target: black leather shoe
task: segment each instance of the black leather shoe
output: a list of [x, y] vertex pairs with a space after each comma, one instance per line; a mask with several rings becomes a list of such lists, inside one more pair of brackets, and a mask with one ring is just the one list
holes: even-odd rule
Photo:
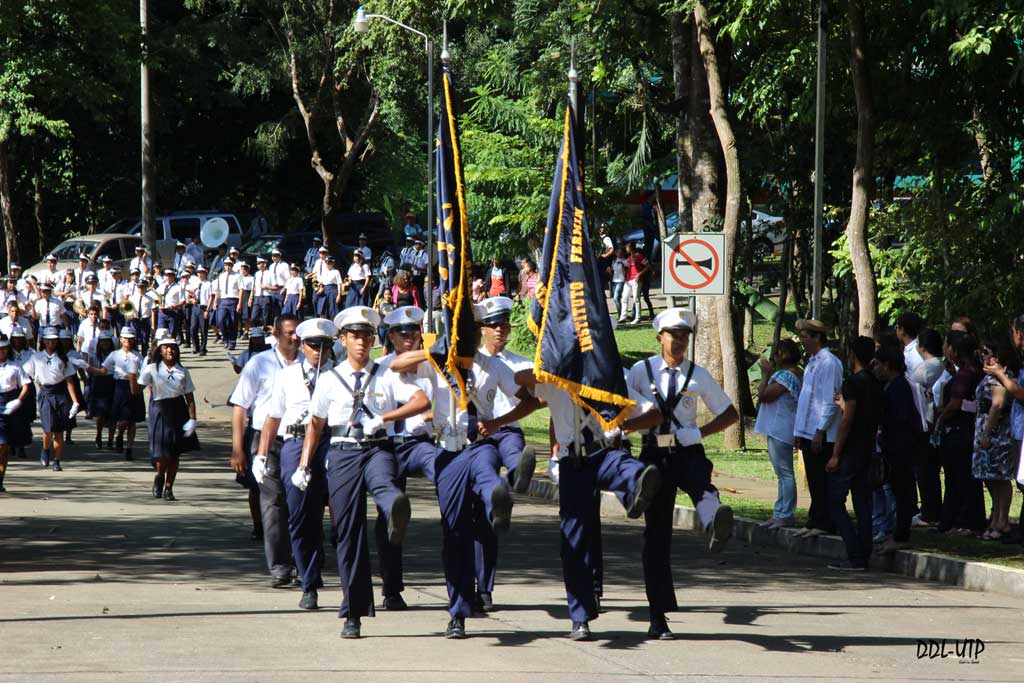
[[494, 612], [496, 608], [493, 601], [491, 593], [478, 593], [478, 602], [480, 611], [486, 613]]
[[627, 517], [637, 519], [643, 515], [653, 501], [661, 483], [661, 477], [659, 469], [649, 464], [638, 476], [636, 484], [636, 491], [633, 500], [627, 510]]
[[721, 505], [716, 512], [709, 530], [709, 539], [708, 537], [709, 550], [713, 553], [721, 552], [725, 547], [733, 534], [734, 518], [733, 512], [730, 506], [726, 505]]
[[507, 532], [509, 530], [512, 507], [512, 502], [511, 495], [507, 486], [503, 483], [499, 483], [493, 490], [491, 495], [492, 511], [492, 525], [495, 533], [500, 534]]
[[318, 595], [316, 589], [311, 590], [303, 593], [302, 597], [299, 603], [299, 608], [307, 610], [314, 610], [318, 609]]
[[162, 497], [163, 486], [165, 480], [163, 475], [157, 475], [154, 479], [152, 489], [152, 494], [154, 498], [159, 499]]
[[345, 622], [341, 635], [342, 639], [357, 639], [361, 637], [361, 621], [357, 618], [348, 618]]
[[523, 494], [527, 492], [536, 468], [536, 458], [535, 449], [531, 446], [525, 446], [521, 452], [519, 461], [517, 466], [512, 490], [514, 493]]
[[102, 450], [103, 446], [103, 444], [102, 440], [98, 438], [98, 439], [95, 440], [95, 446], [97, 450]]
[[388, 518], [388, 541], [393, 545], [402, 545], [411, 515], [411, 508], [409, 498], [403, 492], [394, 498]]
[[62, 470], [62, 466], [60, 461], [58, 460], [54, 460], [52, 464], [52, 471], [57, 472], [63, 471]]
[[403, 611], [408, 609], [408, 606], [400, 594], [393, 596], [385, 596], [383, 600], [382, 608], [388, 611]]
[[163, 492], [163, 499], [166, 501], [175, 501], [176, 497], [174, 496], [173, 491], [171, 487], [166, 487]]
[[649, 638], [663, 640], [670, 640], [674, 638], [674, 635], [668, 627], [667, 620], [663, 614], [659, 616], [652, 616], [647, 634]]
[[573, 622], [570, 638], [574, 641], [586, 641], [592, 639], [592, 634], [589, 627], [589, 623], [585, 621], [581, 622]]
[[595, 601], [596, 609], [597, 613], [601, 614], [607, 612], [602, 608], [601, 601], [601, 595], [595, 595]]
[[445, 634], [446, 639], [463, 639], [467, 637], [466, 634], [464, 620], [462, 617], [452, 617], [448, 624]]
[[292, 579], [290, 575], [285, 577], [272, 577], [270, 585], [271, 585], [271, 588], [279, 589], [288, 588], [292, 586]]

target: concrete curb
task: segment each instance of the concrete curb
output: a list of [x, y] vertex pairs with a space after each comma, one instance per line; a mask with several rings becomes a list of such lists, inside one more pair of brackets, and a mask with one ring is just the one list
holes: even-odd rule
[[[1024, 571], [976, 561], [969, 561], [924, 551], [901, 550], [886, 556], [872, 555], [871, 566], [873, 570], [893, 573], [913, 578], [936, 582], [971, 590], [997, 593], [1017, 597], [1024, 597]], [[798, 536], [795, 528], [770, 529], [759, 527], [759, 521], [736, 516], [734, 530], [735, 538], [752, 544], [776, 547], [791, 553], [833, 560], [846, 559], [845, 547], [839, 535], [820, 535], [808, 538]], [[674, 514], [674, 527], [690, 531], [700, 531], [702, 526], [694, 508], [676, 504]], [[536, 478], [531, 482], [528, 495], [557, 503], [559, 499], [558, 485], [549, 480]], [[602, 516], [622, 515], [621, 506], [613, 493], [603, 492]]]

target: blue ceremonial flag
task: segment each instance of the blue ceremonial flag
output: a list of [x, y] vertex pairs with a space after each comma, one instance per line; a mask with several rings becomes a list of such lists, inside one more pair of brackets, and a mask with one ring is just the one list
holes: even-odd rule
[[442, 299], [443, 329], [430, 349], [430, 358], [437, 371], [446, 376], [461, 408], [466, 408], [466, 370], [471, 367], [476, 348], [476, 331], [474, 323], [471, 292], [472, 276], [472, 260], [465, 189], [457, 125], [452, 104], [452, 78], [450, 66], [445, 64], [443, 70], [443, 98], [437, 137], [436, 160], [437, 200], [437, 227], [438, 270]]
[[577, 143], [571, 99], [566, 108], [564, 134], [555, 171], [543, 246], [536, 297], [531, 307], [528, 325], [538, 337], [534, 372], [538, 381], [553, 384], [565, 390], [574, 401], [597, 417], [603, 428], [609, 430], [622, 422], [635, 402], [628, 398], [626, 383], [586, 218], [580, 150]]

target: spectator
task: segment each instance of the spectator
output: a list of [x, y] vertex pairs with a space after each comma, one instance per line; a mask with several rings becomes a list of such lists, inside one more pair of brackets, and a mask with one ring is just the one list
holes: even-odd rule
[[811, 497], [807, 524], [802, 534], [811, 536], [823, 533], [832, 533], [835, 527], [828, 509], [828, 493], [825, 467], [831, 458], [839, 427], [840, 410], [833, 400], [842, 387], [843, 372], [842, 363], [827, 347], [827, 326], [817, 319], [797, 320], [796, 327], [808, 358], [798, 402], [794, 433], [803, 456], [808, 488]]
[[879, 443], [882, 456], [888, 466], [890, 487], [895, 500], [896, 517], [892, 535], [882, 546], [882, 552], [891, 552], [906, 546], [910, 539], [910, 531], [916, 503], [914, 470], [915, 452], [923, 430], [921, 418], [917, 410], [912, 388], [906, 377], [905, 345], [901, 340], [880, 344], [875, 355], [875, 374], [884, 385], [879, 437]]
[[630, 310], [634, 311], [633, 324], [638, 324], [640, 320], [640, 303], [639, 299], [640, 293], [641, 278], [650, 267], [649, 261], [637, 250], [634, 242], [628, 242], [626, 246], [626, 258], [627, 266], [625, 292], [623, 296], [623, 310], [618, 320], [620, 322], [626, 322], [627, 316]]
[[[1010, 415], [1010, 428], [1012, 441], [1011, 452], [1016, 458], [1020, 457], [1024, 432], [1024, 363], [1015, 379], [1007, 373], [1007, 369], [997, 364], [984, 366], [984, 372], [993, 376], [1004, 386], [1013, 398]], [[1019, 358], [1024, 349], [1024, 314], [1015, 318], [1011, 326], [1012, 338]], [[1009, 535], [1004, 535], [1002, 541], [1006, 543], [1016, 543], [1024, 541], [1024, 502], [1022, 502], [1018, 525]], [[1018, 481], [1017, 488], [1024, 494], [1024, 487]]]
[[780, 339], [772, 355], [772, 363], [763, 354], [759, 359], [761, 379], [758, 391], [759, 408], [754, 432], [766, 436], [770, 460], [778, 480], [778, 491], [772, 518], [759, 526], [774, 528], [796, 526], [795, 517], [797, 494], [794, 470], [794, 426], [798, 398], [800, 393], [800, 379], [798, 365], [800, 358], [800, 347], [791, 339]]
[[977, 339], [965, 332], [951, 331], [946, 337], [944, 350], [947, 361], [953, 365], [955, 372], [942, 389], [942, 402], [936, 425], [936, 436], [945, 478], [945, 495], [943, 500], [940, 525], [936, 528], [941, 532], [956, 530], [962, 534], [983, 532], [985, 525], [984, 502], [981, 484], [971, 474], [973, 456], [975, 405], [976, 388], [982, 376], [976, 359]]
[[529, 258], [523, 258], [519, 281], [520, 285], [518, 295], [521, 300], [532, 299], [535, 295], [535, 291], [539, 276], [536, 270], [535, 264]]
[[[872, 491], [870, 477], [870, 467], [882, 402], [881, 387], [869, 368], [876, 347], [872, 338], [860, 336], [851, 343], [849, 355], [852, 375], [842, 383], [842, 390], [834, 401], [841, 415], [834, 437], [834, 448], [829, 444], [830, 455], [825, 465], [829, 515], [843, 540], [848, 556], [846, 561], [830, 564], [830, 568], [845, 571], [864, 571], [867, 567], [872, 548]], [[828, 366], [820, 365], [814, 368], [808, 363], [804, 384], [805, 390], [812, 381], [810, 376], [812, 369], [818, 374], [826, 370], [835, 372], [830, 361]], [[846, 494], [851, 496], [857, 524], [853, 525], [846, 508]], [[811, 356], [812, 363], [818, 357], [819, 351]], [[821, 391], [829, 387], [824, 382]]]
[[923, 326], [923, 321], [916, 313], [906, 312], [897, 317], [895, 325], [896, 336], [902, 345], [907, 373], [912, 373], [923, 361], [918, 351], [919, 345], [918, 336]]
[[370, 283], [371, 273], [369, 265], [365, 263], [361, 249], [357, 248], [352, 253], [352, 263], [348, 269], [347, 277], [349, 285], [345, 307], [361, 305], [367, 305], [368, 288]]
[[471, 297], [474, 304], [483, 302], [488, 296], [487, 292], [485, 288], [484, 282], [481, 278], [477, 278], [472, 281]]
[[609, 266], [609, 271], [611, 278], [612, 294], [612, 298], [617, 308], [617, 312], [619, 320], [623, 319], [625, 310], [623, 298], [626, 281], [626, 275], [628, 267], [628, 263], [625, 257], [625, 250], [621, 247], [616, 249]]
[[424, 308], [418, 290], [412, 284], [409, 275], [404, 272], [398, 272], [394, 278], [394, 284], [390, 291], [391, 297], [391, 301], [397, 306], [414, 306]]
[[[1013, 397], [993, 372], [986, 372], [976, 391], [975, 433], [972, 466], [972, 475], [976, 479], [984, 482], [992, 498], [992, 509], [988, 528], [980, 537], [985, 540], [997, 540], [1010, 531], [1009, 514], [1013, 493], [1011, 482], [1015, 477], [1019, 452], [1013, 450], [1010, 416]], [[983, 368], [1000, 367], [1003, 377], [1017, 375], [1020, 371], [1019, 357], [1010, 339], [1001, 338], [984, 343], [982, 349]]]
[[404, 235], [408, 238], [412, 238], [414, 239], [420, 236], [422, 232], [421, 226], [417, 223], [415, 214], [411, 211], [406, 211], [404, 218], [405, 224], [403, 228]]
[[[376, 307], [377, 312], [383, 321], [386, 316], [397, 308], [392, 299], [392, 294], [391, 290], [384, 290], [382, 300]], [[387, 352], [391, 352], [387, 348], [389, 345], [387, 339], [388, 326], [382, 324], [378, 326], [378, 336], [380, 346], [385, 347]]]
[[653, 192], [646, 197], [641, 209], [641, 227], [643, 232], [644, 242], [643, 254], [646, 260], [650, 261], [652, 257], [655, 244], [659, 237], [659, 230], [656, 218], [656, 198]]
[[504, 269], [500, 267], [497, 256], [492, 256], [491, 262], [492, 264], [489, 273], [489, 285], [488, 296], [492, 297], [499, 296], [505, 293], [508, 289], [506, 281]]
[[920, 512], [912, 521], [912, 526], [932, 526], [939, 522], [941, 509], [941, 493], [940, 466], [937, 452], [931, 441], [935, 420], [935, 402], [932, 393], [932, 388], [944, 370], [942, 355], [942, 338], [934, 329], [925, 329], [919, 334], [917, 350], [923, 361], [910, 375], [910, 380], [921, 399], [918, 407], [924, 422], [925, 432], [921, 435], [916, 453], [918, 458], [915, 470], [920, 502]]
[[607, 287], [609, 282], [610, 267], [616, 256], [616, 250], [614, 242], [608, 232], [608, 227], [606, 223], [602, 223], [599, 229], [599, 233], [601, 244], [598, 257], [598, 265], [601, 275], [603, 287]]
[[[944, 370], [932, 388], [932, 393], [936, 407], [940, 406], [943, 396], [943, 389], [945, 385], [952, 377], [956, 370], [954, 363], [945, 357], [944, 364]], [[977, 340], [977, 329], [972, 320], [964, 315], [954, 319], [950, 325], [950, 332], [961, 332], [969, 335]]]

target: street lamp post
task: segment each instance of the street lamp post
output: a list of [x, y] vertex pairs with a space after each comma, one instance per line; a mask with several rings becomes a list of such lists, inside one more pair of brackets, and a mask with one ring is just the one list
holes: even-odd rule
[[427, 243], [428, 258], [427, 277], [423, 294], [427, 304], [428, 332], [434, 332], [432, 286], [434, 267], [434, 244], [435, 224], [434, 215], [433, 114], [433, 45], [427, 34], [382, 14], [367, 14], [361, 5], [357, 11], [354, 21], [354, 29], [359, 33], [366, 33], [369, 28], [368, 24], [370, 19], [381, 19], [398, 26], [424, 39], [427, 59], [427, 82], [428, 87], [426, 136], [427, 146]]

